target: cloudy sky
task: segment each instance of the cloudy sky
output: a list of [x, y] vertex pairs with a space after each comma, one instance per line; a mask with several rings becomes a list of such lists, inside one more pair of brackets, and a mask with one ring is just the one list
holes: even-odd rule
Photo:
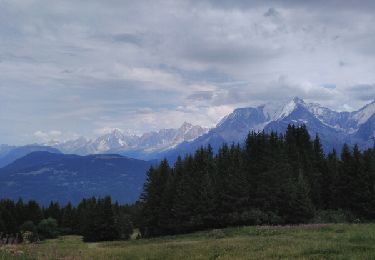
[[56, 139], [64, 140], [82, 135], [92, 137], [113, 128], [138, 133], [162, 128], [177, 127], [185, 121], [210, 127], [234, 108], [283, 101], [296, 96], [339, 110], [354, 110], [375, 98], [375, 1], [310, 1], [306, 3], [297, 0], [275, 1], [236, 1], [232, 0], [190, 1], [56, 0], [0, 0], [0, 143], [21, 144]]

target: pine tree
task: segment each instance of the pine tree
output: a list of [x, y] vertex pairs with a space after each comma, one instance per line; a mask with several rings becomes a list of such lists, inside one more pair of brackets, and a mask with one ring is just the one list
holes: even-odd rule
[[327, 162], [327, 173], [323, 175], [322, 184], [322, 200], [325, 205], [324, 209], [339, 209], [341, 205], [340, 200], [341, 200], [340, 195], [340, 190], [338, 189], [339, 185], [339, 159], [338, 161], [336, 150], [334, 150], [328, 155]]
[[356, 144], [353, 149], [353, 162], [352, 160], [353, 165], [351, 175], [351, 181], [350, 185], [351, 193], [351, 198], [352, 205], [351, 203], [350, 208], [357, 216], [364, 217], [369, 217], [371, 214], [371, 198], [372, 200], [371, 191], [371, 187], [367, 186], [371, 179], [365, 170], [363, 158], [358, 146]]
[[290, 206], [293, 212], [293, 214], [288, 217], [288, 222], [293, 223], [306, 223], [312, 218], [314, 214], [314, 210], [312, 202], [309, 195], [309, 188], [307, 182], [306, 183], [302, 170], [298, 177], [298, 179], [291, 197]]
[[174, 221], [175, 216], [174, 211], [173, 204], [174, 206], [174, 200], [176, 192], [176, 180], [174, 172], [170, 170], [166, 172], [167, 178], [164, 190], [161, 198], [160, 211], [159, 224], [163, 234], [169, 234], [174, 233], [175, 224]]
[[15, 210], [14, 217], [16, 218], [17, 226], [18, 226], [22, 225], [26, 220], [27, 222], [27, 216], [25, 212], [25, 206], [23, 201], [20, 197], [16, 203], [15, 206]]
[[8, 210], [3, 207], [1, 208], [0, 209], [0, 219], [2, 220], [6, 234], [15, 234], [17, 231], [17, 224], [15, 219], [9, 210]]
[[364, 164], [363, 167], [365, 174], [368, 178], [368, 182], [365, 184], [366, 188], [365, 189], [369, 191], [368, 197], [369, 201], [368, 205], [367, 216], [365, 216], [369, 219], [375, 219], [375, 147], [372, 149], [370, 149], [364, 152], [363, 157]]
[[349, 146], [345, 144], [343, 147], [341, 154], [341, 161], [339, 167], [339, 173], [337, 186], [337, 190], [339, 201], [338, 200], [339, 208], [344, 209], [350, 209], [353, 204], [353, 201], [351, 195], [351, 187], [353, 180], [352, 176], [352, 172], [354, 172], [353, 165], [353, 160], [352, 155], [350, 151]]
[[72, 233], [76, 231], [75, 223], [77, 222], [75, 211], [73, 208], [72, 204], [70, 202], [63, 208], [62, 213], [63, 211], [61, 222], [61, 226], [66, 229], [65, 230], [66, 233]]
[[60, 206], [58, 202], [55, 202], [51, 201], [48, 207], [48, 208], [45, 209], [44, 213], [44, 217], [47, 218], [52, 218], [58, 221], [58, 223], [61, 223], [62, 212], [60, 208]]
[[195, 208], [195, 212], [194, 221], [198, 227], [200, 226], [203, 228], [209, 227], [213, 227], [215, 223], [215, 211], [216, 207], [215, 203], [214, 180], [215, 170], [214, 166], [212, 148], [208, 145], [207, 149], [201, 148], [198, 150], [195, 156], [195, 171], [196, 171], [195, 175], [197, 180], [198, 180], [196, 193], [198, 194], [198, 202]]
[[87, 242], [92, 242], [101, 240], [99, 238], [100, 234], [98, 232], [97, 228], [99, 228], [99, 214], [97, 205], [97, 201], [95, 197], [93, 197], [93, 198], [85, 200], [84, 200], [78, 205], [79, 219], [80, 233], [83, 237], [83, 240]]
[[120, 238], [120, 230], [117, 229], [115, 216], [113, 211], [111, 199], [108, 195], [107, 197], [98, 200], [96, 207], [96, 218], [95, 225], [91, 227], [96, 231], [96, 241], [110, 241], [115, 240]]
[[192, 199], [195, 194], [192, 190], [192, 185], [191, 180], [192, 174], [190, 174], [192, 170], [193, 166], [193, 159], [191, 155], [188, 155], [183, 162], [180, 156], [176, 162], [174, 171], [175, 177], [176, 192], [172, 210], [174, 215], [174, 231], [177, 233], [184, 233], [192, 230], [191, 218], [193, 214], [193, 208], [197, 200]]
[[375, 215], [375, 153], [373, 149], [363, 154], [355, 147], [352, 154], [347, 144], [343, 148], [340, 161], [334, 151], [326, 156], [318, 136], [312, 141], [306, 127], [289, 125], [285, 136], [276, 133], [250, 132], [243, 147], [239, 145], [223, 145], [214, 157], [210, 146], [198, 148], [194, 155], [189, 155], [184, 159], [178, 158], [174, 168], [164, 167], [168, 164], [164, 160], [158, 168], [150, 169], [142, 198], [143, 218], [141, 228], [143, 236], [153, 236], [174, 233], [190, 232], [195, 230], [233, 225], [271, 223], [269, 224], [305, 223], [311, 220], [316, 210], [324, 210], [328, 209], [350, 211], [359, 217], [368, 218]]
[[320, 209], [327, 208], [327, 204], [323, 197], [323, 193], [324, 191], [323, 187], [327, 188], [327, 183], [330, 182], [328, 174], [327, 164], [321, 143], [318, 135], [317, 134], [313, 142], [313, 157], [312, 159], [313, 161], [311, 179], [311, 194], [312, 200], [315, 206]]
[[161, 207], [162, 199], [170, 170], [167, 160], [163, 160], [157, 169], [151, 167], [148, 172], [146, 181], [144, 185], [144, 190], [141, 196], [141, 200], [143, 204], [142, 223], [143, 228], [140, 230], [143, 237], [153, 236], [162, 234], [160, 223]]
[[36, 201], [31, 200], [31, 201], [28, 202], [26, 206], [26, 212], [27, 220], [31, 220], [36, 226], [43, 218], [43, 214], [42, 210], [39, 205]]

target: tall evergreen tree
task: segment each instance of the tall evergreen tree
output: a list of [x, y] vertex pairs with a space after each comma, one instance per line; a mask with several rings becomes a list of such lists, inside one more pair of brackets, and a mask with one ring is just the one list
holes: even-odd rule
[[163, 160], [160, 164], [158, 168], [151, 167], [148, 172], [146, 181], [144, 185], [144, 190], [141, 196], [141, 200], [143, 203], [143, 208], [142, 217], [143, 227], [141, 230], [142, 236], [151, 236], [158, 235], [162, 234], [160, 223], [161, 205], [164, 192], [167, 182], [170, 171], [170, 168], [167, 160]]

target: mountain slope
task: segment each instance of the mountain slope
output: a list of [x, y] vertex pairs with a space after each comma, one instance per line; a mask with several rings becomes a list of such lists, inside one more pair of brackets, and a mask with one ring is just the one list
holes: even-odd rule
[[11, 148], [2, 154], [0, 154], [0, 168], [5, 166], [22, 157], [30, 153], [37, 151], [44, 151], [52, 153], [61, 153], [58, 149], [47, 146], [33, 145], [25, 145], [27, 146], [13, 147]]
[[128, 158], [118, 155], [99, 155], [81, 156], [75, 155], [55, 154], [47, 152], [34, 152], [19, 159], [4, 168], [0, 169], [0, 197], [4, 198], [17, 199], [21, 197], [26, 200], [32, 198], [44, 204], [46, 204], [53, 199], [62, 203], [69, 201], [76, 203], [85, 197], [111, 195], [113, 199], [123, 203], [127, 203], [134, 202], [139, 196], [145, 180], [146, 173], [151, 164], [150, 162]]
[[366, 147], [368, 148], [373, 147], [375, 141], [374, 136], [375, 138], [375, 114], [372, 115], [372, 116], [368, 118], [366, 122], [360, 125], [358, 131], [351, 135], [351, 139], [352, 143], [357, 143], [362, 147]]
[[359, 110], [352, 113], [351, 112], [351, 117], [350, 117], [352, 121], [357, 123], [357, 126], [364, 124], [375, 114], [375, 99], [372, 103], [368, 104]]

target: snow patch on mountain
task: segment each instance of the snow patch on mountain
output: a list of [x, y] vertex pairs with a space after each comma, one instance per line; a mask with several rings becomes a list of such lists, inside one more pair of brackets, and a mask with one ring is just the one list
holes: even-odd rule
[[358, 125], [361, 125], [367, 122], [370, 117], [375, 114], [375, 99], [373, 102], [365, 106], [359, 110], [355, 112], [353, 112], [351, 118], [356, 121]]
[[299, 99], [300, 98], [295, 98], [289, 102], [280, 109], [282, 110], [277, 111], [272, 118], [272, 121], [280, 120], [288, 116], [296, 109], [299, 104], [304, 104], [304, 101]]

